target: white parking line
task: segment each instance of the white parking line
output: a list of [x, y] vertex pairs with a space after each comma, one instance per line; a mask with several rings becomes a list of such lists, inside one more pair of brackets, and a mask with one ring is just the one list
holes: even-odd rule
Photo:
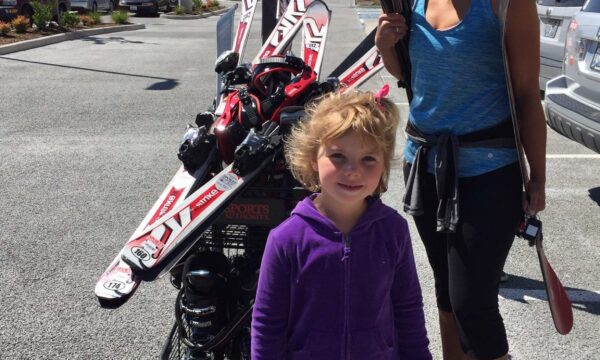
[[546, 157], [548, 159], [600, 159], [600, 154], [547, 154]]
[[[544, 289], [524, 289], [502, 288], [500, 290], [499, 299], [512, 300], [537, 301], [547, 301], [547, 295]], [[567, 290], [568, 296], [572, 303], [591, 302], [600, 302], [600, 291], [588, 290]]]

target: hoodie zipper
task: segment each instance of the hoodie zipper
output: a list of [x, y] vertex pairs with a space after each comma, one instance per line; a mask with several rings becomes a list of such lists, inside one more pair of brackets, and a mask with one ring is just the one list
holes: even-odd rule
[[344, 336], [343, 359], [350, 359], [350, 354], [349, 350], [350, 344], [349, 322], [350, 310], [349, 312], [350, 300], [349, 292], [350, 286], [350, 263], [351, 245], [351, 241], [350, 236], [344, 234], [343, 237], [343, 246], [344, 244], [342, 261], [344, 264], [344, 312], [345, 316], [344, 321]]

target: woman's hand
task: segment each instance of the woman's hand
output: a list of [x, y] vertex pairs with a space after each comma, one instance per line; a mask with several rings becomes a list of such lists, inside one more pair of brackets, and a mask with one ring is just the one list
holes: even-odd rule
[[540, 181], [532, 180], [528, 181], [527, 191], [527, 195], [523, 202], [523, 208], [527, 215], [534, 215], [544, 210], [545, 206], [545, 183]]
[[404, 17], [399, 14], [391, 13], [389, 14], [382, 14], [378, 19], [378, 24], [375, 39], [375, 43], [380, 52], [384, 52], [393, 48], [397, 42], [404, 38], [408, 30], [408, 28]]

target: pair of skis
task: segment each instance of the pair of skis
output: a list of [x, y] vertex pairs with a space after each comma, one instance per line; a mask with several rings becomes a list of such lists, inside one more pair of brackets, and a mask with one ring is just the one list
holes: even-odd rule
[[[228, 204], [263, 170], [270, 161], [268, 157], [258, 165], [255, 170], [247, 174], [240, 175], [234, 171], [234, 164], [228, 166], [201, 186], [208, 169], [201, 169], [190, 175], [182, 166], [120, 252], [102, 275], [96, 285], [95, 292], [102, 306], [117, 307], [123, 304], [135, 291], [142, 280], [151, 281], [165, 273], [181, 259], [193, 245], [195, 241], [225, 209]], [[318, 70], [322, 61], [329, 17], [331, 13], [322, 1], [316, 0], [307, 6], [307, 0], [298, 0], [291, 3], [286, 13], [280, 20], [268, 42], [261, 48], [261, 56], [269, 56], [285, 49], [299, 28], [298, 24], [303, 24], [303, 58]], [[374, 43], [374, 31], [331, 73], [340, 80], [342, 90], [356, 87], [365, 82], [384, 66]], [[242, 53], [257, 1], [243, 1], [242, 14], [238, 28], [233, 47]], [[225, 24], [234, 22], [225, 19]], [[233, 16], [233, 10], [227, 16]]]

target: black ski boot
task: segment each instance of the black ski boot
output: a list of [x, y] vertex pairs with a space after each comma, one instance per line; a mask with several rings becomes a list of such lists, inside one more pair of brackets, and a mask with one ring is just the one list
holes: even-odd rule
[[[203, 344], [212, 339], [227, 323], [229, 317], [227, 299], [227, 288], [229, 268], [228, 260], [222, 253], [206, 251], [192, 256], [186, 260], [183, 271], [182, 285], [184, 289], [184, 295], [180, 305], [190, 331], [190, 339], [192, 343], [199, 345]], [[186, 359], [193, 360], [213, 359], [211, 355], [204, 352], [190, 349], [186, 353]]]

